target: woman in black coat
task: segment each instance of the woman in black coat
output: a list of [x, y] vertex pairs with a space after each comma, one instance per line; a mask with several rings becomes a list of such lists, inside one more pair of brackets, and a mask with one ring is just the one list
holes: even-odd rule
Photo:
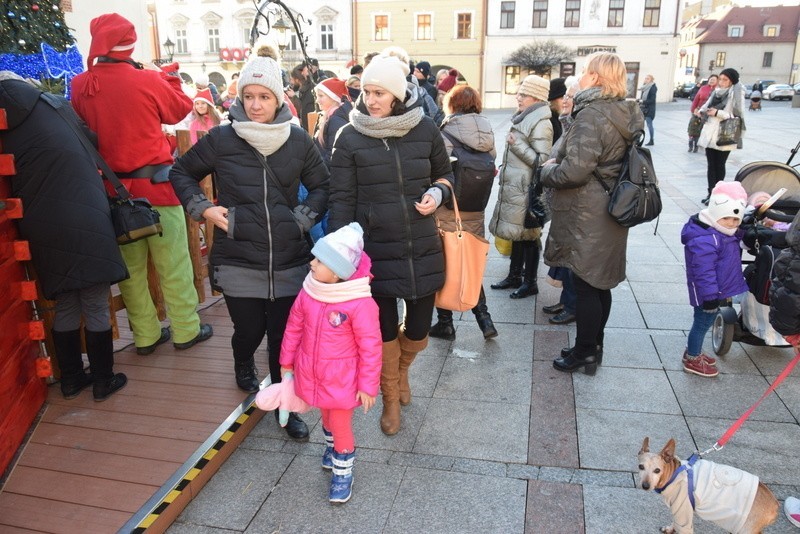
[[[452, 179], [451, 165], [439, 130], [430, 118], [426, 117], [418, 99], [417, 87], [405, 81], [409, 71], [407, 59], [384, 54], [373, 58], [362, 74], [362, 93], [350, 117], [351, 123], [341, 129], [335, 142], [332, 159], [329, 232], [356, 220], [364, 229], [364, 249], [373, 261], [372, 293], [379, 307], [383, 350], [381, 384], [383, 398], [382, 431], [388, 435], [398, 433], [400, 426], [400, 404], [406, 405], [412, 401], [407, 372], [416, 355], [427, 346], [435, 295], [444, 283], [444, 262], [441, 242], [433, 216], [434, 210], [450, 196], [448, 187], [432, 184], [438, 178]], [[404, 299], [406, 314], [398, 331], [397, 298]]]
[[[14, 155], [16, 172], [11, 178], [12, 193], [22, 199], [25, 214], [19, 222], [20, 234], [29, 241], [34, 266], [45, 298], [57, 301], [51, 333], [61, 376], [61, 392], [69, 400], [93, 383], [94, 400], [102, 401], [127, 383], [126, 375], [113, 373], [113, 342], [108, 298], [111, 284], [127, 278], [128, 274], [117, 244], [110, 214], [108, 199], [93, 157], [82, 144], [73, 127], [83, 130], [84, 135], [93, 136], [63, 98], [54, 97], [46, 102], [40, 90], [12, 73], [4, 71], [0, 73], [0, 107], [6, 110], [9, 130], [0, 131], [0, 138], [4, 151]], [[83, 368], [80, 326], [83, 315], [87, 351], [92, 373], [87, 375]], [[61, 108], [68, 117], [64, 119], [56, 109]]]

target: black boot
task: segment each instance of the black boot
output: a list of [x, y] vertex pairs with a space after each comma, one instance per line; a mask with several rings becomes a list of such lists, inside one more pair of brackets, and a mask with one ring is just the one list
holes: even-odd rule
[[597, 368], [596, 354], [592, 353], [582, 354], [577, 347], [570, 348], [565, 356], [563, 355], [553, 361], [553, 367], [557, 370], [564, 372], [573, 372], [583, 368], [586, 375], [595, 375]]
[[94, 382], [93, 387], [93, 396], [95, 401], [104, 401], [111, 395], [124, 387], [127, 383], [126, 374], [113, 372], [114, 359], [113, 346], [113, 337], [111, 329], [100, 332], [95, 332], [84, 329], [87, 352]]
[[[602, 365], [603, 355], [603, 345], [597, 345], [595, 357], [598, 366]], [[560, 353], [562, 358], [568, 357], [570, 353], [574, 350], [574, 347], [567, 347], [562, 349]]]
[[235, 358], [235, 378], [237, 385], [240, 389], [249, 393], [255, 393], [259, 391], [260, 384], [257, 377], [257, 370], [254, 363], [254, 359], [252, 356], [248, 358]]
[[521, 286], [522, 282], [522, 269], [524, 261], [524, 257], [523, 242], [512, 242], [512, 249], [510, 259], [509, 273], [507, 277], [498, 283], [489, 285], [493, 289], [502, 289], [517, 288]]
[[65, 399], [75, 398], [82, 390], [92, 384], [92, 376], [85, 373], [82, 360], [80, 330], [67, 331], [63, 332], [52, 330], [51, 333], [55, 350], [56, 359], [60, 370], [60, 388]]
[[485, 339], [495, 338], [498, 334], [491, 317], [488, 311], [488, 307], [486, 303], [486, 297], [483, 287], [481, 287], [481, 291], [477, 305], [472, 310], [473, 313]]
[[429, 336], [447, 340], [455, 340], [455, 328], [454, 330], [452, 311], [439, 308], [437, 308], [437, 315], [438, 319], [437, 323], [432, 326], [429, 332]]
[[539, 249], [537, 241], [523, 242], [524, 248], [525, 273], [522, 285], [508, 296], [513, 299], [519, 299], [538, 294], [537, 275], [539, 260]]
[[[284, 428], [287, 434], [293, 439], [301, 441], [306, 441], [309, 437], [309, 431], [305, 422], [294, 412], [290, 412], [287, 424]], [[277, 422], [279, 419], [279, 410], [275, 410], [274, 413]]]

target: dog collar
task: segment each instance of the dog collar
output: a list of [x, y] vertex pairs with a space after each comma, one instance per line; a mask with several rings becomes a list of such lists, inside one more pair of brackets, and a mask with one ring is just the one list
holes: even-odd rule
[[693, 470], [692, 469], [694, 464], [700, 457], [695, 453], [688, 459], [686, 464], [682, 464], [673, 474], [667, 483], [662, 488], [653, 488], [656, 493], [660, 494], [679, 476], [681, 472], [686, 471], [688, 482], [688, 493], [690, 502], [693, 509], [695, 509], [694, 488]]

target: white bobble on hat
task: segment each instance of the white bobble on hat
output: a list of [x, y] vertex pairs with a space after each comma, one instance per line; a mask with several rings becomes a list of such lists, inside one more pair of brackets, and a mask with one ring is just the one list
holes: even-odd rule
[[356, 271], [360, 263], [363, 250], [363, 230], [357, 221], [341, 228], [317, 241], [311, 251], [314, 256], [342, 280], [348, 280]]

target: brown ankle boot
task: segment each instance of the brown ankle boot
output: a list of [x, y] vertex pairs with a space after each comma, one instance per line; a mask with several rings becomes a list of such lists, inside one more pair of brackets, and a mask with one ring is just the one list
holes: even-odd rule
[[428, 344], [428, 337], [418, 341], [410, 340], [401, 332], [398, 338], [400, 342], [401, 353], [399, 364], [399, 398], [400, 404], [404, 406], [411, 403], [411, 392], [408, 377], [409, 367], [414, 360], [418, 353], [425, 349]]
[[381, 429], [386, 435], [394, 435], [400, 430], [399, 378], [399, 368], [401, 351], [399, 339], [395, 339], [389, 342], [384, 342], [382, 346], [382, 359], [381, 378], [380, 382], [382, 395], [383, 409], [380, 421]]

